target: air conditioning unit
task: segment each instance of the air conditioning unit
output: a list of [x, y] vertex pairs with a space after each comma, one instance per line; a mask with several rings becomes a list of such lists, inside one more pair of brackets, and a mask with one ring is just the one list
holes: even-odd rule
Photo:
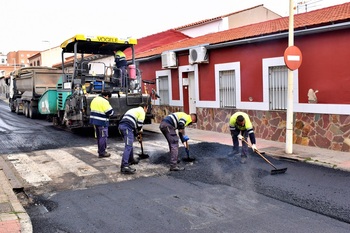
[[191, 48], [189, 51], [189, 64], [202, 63], [208, 63], [209, 61], [208, 52], [206, 48], [202, 46], [201, 47]]
[[161, 54], [162, 69], [163, 68], [176, 68], [177, 66], [177, 64], [176, 53], [172, 51], [166, 51]]

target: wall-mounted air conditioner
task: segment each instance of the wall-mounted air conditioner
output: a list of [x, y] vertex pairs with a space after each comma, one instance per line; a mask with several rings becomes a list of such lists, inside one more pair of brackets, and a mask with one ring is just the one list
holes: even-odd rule
[[208, 52], [206, 48], [202, 46], [198, 47], [189, 49], [189, 62], [190, 64], [201, 63], [208, 63], [209, 61]]
[[162, 69], [163, 68], [176, 68], [177, 66], [177, 64], [176, 53], [172, 51], [166, 51], [161, 54]]

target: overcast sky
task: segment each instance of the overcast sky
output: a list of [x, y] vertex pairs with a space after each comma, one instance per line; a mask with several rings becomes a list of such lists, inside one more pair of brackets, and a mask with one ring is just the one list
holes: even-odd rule
[[[130, 36], [138, 38], [156, 33], [205, 19], [207, 19], [234, 12], [262, 4], [267, 8], [283, 16], [289, 16], [289, 0], [132, 0], [128, 1], [122, 0], [101, 0], [97, 1], [77, 0], [0, 0], [1, 31], [0, 36], [0, 52], [6, 54], [11, 51], [26, 50], [43, 50], [58, 46], [67, 39], [77, 34], [100, 35], [122, 37]], [[350, 2], [346, 0], [294, 0], [295, 4], [299, 2], [308, 2], [308, 11], [333, 5]], [[305, 5], [298, 7], [299, 13], [304, 12], [306, 8]]]

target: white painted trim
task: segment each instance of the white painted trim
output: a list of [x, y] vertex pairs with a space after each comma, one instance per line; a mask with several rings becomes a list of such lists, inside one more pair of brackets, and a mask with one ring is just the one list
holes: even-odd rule
[[[284, 57], [275, 57], [273, 58], [269, 58], [263, 59], [262, 65], [263, 64], [262, 70], [263, 68], [263, 102], [261, 103], [255, 103], [254, 105], [250, 105], [246, 104], [248, 102], [245, 102], [244, 106], [245, 107], [240, 109], [251, 109], [250, 106], [255, 106], [254, 110], [260, 110], [269, 111], [269, 68], [275, 66], [285, 66]], [[293, 99], [294, 105], [298, 103], [299, 90], [298, 85], [298, 70], [294, 70], [296, 71], [293, 71]]]
[[231, 62], [233, 63], [229, 63], [215, 64], [215, 100], [213, 101], [200, 101], [198, 95], [197, 107], [201, 107], [208, 108], [208, 107], [215, 108], [220, 108], [220, 102], [219, 79], [220, 71], [233, 70], [235, 71], [235, 76], [237, 91], [235, 92], [236, 96], [237, 103], [235, 104], [237, 105], [241, 98], [240, 97], [240, 62]]
[[350, 109], [350, 105], [340, 104], [324, 104], [316, 103], [318, 104], [306, 103], [300, 103], [294, 106], [294, 112], [310, 113], [329, 114], [349, 115]]
[[[161, 76], [166, 76], [168, 77], [168, 81], [169, 97], [169, 105], [171, 105], [171, 100], [170, 102], [172, 94], [171, 83], [171, 70], [159, 70], [161, 71], [156, 71], [156, 87], [158, 91], [159, 89], [159, 85], [158, 78]], [[154, 101], [154, 105], [160, 105], [160, 103], [159, 99], [157, 99]]]
[[[293, 112], [310, 113], [329, 114], [333, 114], [348, 115], [350, 111], [350, 105], [338, 104], [323, 104], [319, 103], [315, 104], [303, 103], [299, 103], [299, 85], [298, 70], [294, 70], [293, 73]], [[277, 57], [275, 58], [263, 59], [263, 79], [264, 99], [262, 107], [263, 108], [252, 108], [257, 110], [269, 110], [269, 105], [268, 98], [269, 94], [268, 89], [268, 71], [270, 66], [276, 66], [285, 65], [283, 57]], [[247, 108], [250, 105], [246, 105]]]
[[[169, 102], [170, 106], [183, 106], [182, 72], [194, 72], [196, 96], [197, 101], [196, 103], [196, 107], [211, 108], [220, 108], [219, 85], [219, 75], [220, 71], [231, 70], [235, 70], [236, 86], [237, 89], [236, 94], [236, 108], [239, 109], [255, 110], [270, 111], [269, 106], [269, 87], [268, 83], [269, 77], [269, 67], [274, 66], [283, 66], [285, 65], [283, 57], [276, 57], [272, 58], [263, 59], [263, 102], [241, 102], [241, 85], [240, 62], [225, 63], [219, 64], [215, 64], [215, 90], [216, 92], [214, 101], [201, 101], [199, 98], [199, 83], [198, 64], [182, 66], [178, 67], [179, 83], [179, 88], [180, 100], [172, 100], [171, 70], [166, 70], [156, 71], [156, 77], [163, 76], [168, 76], [169, 80]], [[323, 104], [319, 103], [315, 104], [303, 103], [299, 103], [299, 84], [298, 69], [293, 72], [293, 112], [312, 113], [349, 115], [350, 109], [350, 105], [342, 104]], [[155, 100], [155, 105], [159, 105], [159, 100]], [[158, 81], [156, 85], [158, 90]]]

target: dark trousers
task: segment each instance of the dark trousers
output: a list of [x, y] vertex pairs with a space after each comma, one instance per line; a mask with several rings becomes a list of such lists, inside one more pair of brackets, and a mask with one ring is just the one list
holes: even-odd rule
[[134, 160], [133, 149], [133, 144], [135, 136], [134, 135], [134, 130], [129, 125], [125, 124], [119, 124], [119, 126], [118, 128], [120, 133], [123, 138], [125, 145], [124, 151], [122, 157], [121, 167], [124, 167], [129, 166], [129, 162]]
[[161, 131], [165, 137], [168, 143], [169, 148], [170, 152], [170, 165], [172, 166], [176, 166], [177, 164], [178, 156], [179, 142], [179, 138], [174, 127], [168, 123], [162, 121], [159, 127]]
[[[238, 130], [231, 130], [231, 135], [233, 142], [233, 150], [238, 153], [239, 151], [239, 140], [237, 136], [240, 134], [243, 136], [246, 141], [247, 141], [248, 134], [246, 130], [242, 131]], [[242, 141], [242, 155], [245, 156], [248, 154], [248, 147], [247, 143], [246, 143]]]
[[94, 125], [95, 134], [95, 138], [97, 139], [98, 150], [98, 154], [101, 155], [103, 155], [106, 151], [107, 144], [108, 132], [108, 127], [104, 126], [100, 126]]

